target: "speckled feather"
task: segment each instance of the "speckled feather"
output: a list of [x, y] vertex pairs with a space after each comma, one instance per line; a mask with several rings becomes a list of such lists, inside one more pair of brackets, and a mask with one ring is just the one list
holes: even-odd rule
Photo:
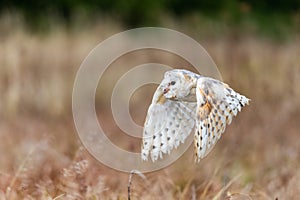
[[222, 133], [225, 131], [226, 125], [231, 123], [232, 117], [237, 115], [237, 114], [245, 105], [249, 103], [249, 99], [244, 96], [239, 94], [232, 89], [226, 84], [220, 81], [215, 80], [211, 78], [203, 77], [198, 79], [197, 84], [196, 96], [197, 98], [197, 115], [196, 131], [194, 143], [195, 149], [195, 161], [198, 162], [204, 157], [208, 154], [213, 147], [220, 138]]
[[210, 78], [202, 76], [186, 70], [177, 69], [166, 72], [164, 78], [154, 94], [152, 102], [149, 107], [144, 127], [143, 135], [142, 156], [142, 160], [148, 160], [149, 155], [153, 161], [163, 157], [163, 153], [170, 153], [171, 150], [178, 147], [181, 142], [182, 144], [195, 127], [194, 141], [195, 151], [195, 161], [198, 162], [207, 155], [220, 138], [226, 127], [226, 125], [231, 123], [232, 119], [245, 105], [249, 103], [249, 99], [244, 96], [237, 93], [226, 84], [220, 81]]
[[143, 138], [142, 151], [142, 159], [147, 160], [150, 152], [151, 159], [154, 161], [160, 157], [161, 159], [163, 153], [169, 153], [174, 147], [177, 148], [181, 142], [182, 144], [186, 138], [193, 129], [195, 122], [194, 111], [196, 108], [196, 103], [188, 102], [182, 102], [176, 101], [166, 100], [162, 103], [151, 104], [148, 110], [148, 113], [145, 125], [144, 126]]

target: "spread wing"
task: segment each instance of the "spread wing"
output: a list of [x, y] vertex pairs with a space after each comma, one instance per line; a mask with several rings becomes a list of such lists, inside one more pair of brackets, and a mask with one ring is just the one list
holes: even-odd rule
[[195, 124], [195, 120], [196, 102], [182, 102], [169, 100], [164, 97], [161, 87], [158, 87], [154, 94], [152, 102], [149, 107], [146, 119], [144, 126], [143, 134], [142, 153], [142, 159], [147, 161], [150, 153], [152, 161], [158, 160], [158, 157], [162, 158], [162, 153], [169, 153], [174, 147], [177, 148], [179, 144], [184, 142], [184, 141], [193, 129]]
[[236, 116], [239, 111], [247, 104], [249, 104], [249, 99], [242, 95], [236, 92], [232, 89], [226, 84], [217, 80], [210, 78], [204, 77], [198, 78], [196, 91], [197, 105], [196, 117], [195, 136], [194, 142], [195, 150], [195, 161], [198, 162], [209, 153], [212, 148], [216, 143], [221, 136], [221, 135], [225, 130], [226, 124], [230, 124], [233, 116]]

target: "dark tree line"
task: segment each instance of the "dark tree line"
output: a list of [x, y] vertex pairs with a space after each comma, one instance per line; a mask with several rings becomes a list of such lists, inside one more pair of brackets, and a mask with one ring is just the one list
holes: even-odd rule
[[278, 15], [287, 17], [291, 17], [300, 12], [300, 0], [232, 0], [228, 1], [224, 0], [191, 0], [187, 1], [183, 0], [119, 0], [115, 1], [111, 0], [33, 0], [0, 0], [0, 12], [17, 12], [22, 14], [29, 23], [34, 23], [40, 20], [44, 20], [50, 17], [54, 16], [68, 23], [71, 21], [73, 16], [79, 13], [83, 13], [88, 16], [107, 15], [116, 18], [126, 24], [135, 26], [140, 25], [156, 25], [159, 21], [160, 17], [166, 14], [179, 17], [193, 13], [199, 14], [210, 17], [221, 18], [225, 15], [229, 18], [229, 20], [237, 21], [242, 17], [249, 14], [259, 16], [265, 15], [274, 16]]

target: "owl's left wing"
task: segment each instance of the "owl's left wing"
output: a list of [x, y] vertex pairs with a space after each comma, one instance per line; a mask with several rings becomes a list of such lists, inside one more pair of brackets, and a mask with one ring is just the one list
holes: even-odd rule
[[149, 107], [146, 119], [144, 126], [143, 135], [142, 151], [141, 155], [143, 160], [148, 160], [149, 153], [153, 162], [159, 158], [162, 158], [162, 153], [169, 153], [174, 147], [177, 148], [179, 144], [184, 142], [184, 141], [194, 128], [195, 118], [196, 102], [183, 102], [175, 101], [167, 99], [163, 96], [163, 92], [161, 87], [159, 86], [154, 94], [152, 102]]
[[225, 130], [226, 124], [230, 124], [233, 116], [236, 116], [239, 111], [247, 104], [249, 104], [249, 99], [242, 95], [236, 92], [232, 89], [226, 84], [220, 81], [211, 78], [205, 77], [200, 77], [197, 82], [196, 94], [197, 104], [195, 134], [194, 144], [195, 148], [195, 161], [198, 162], [209, 153], [220, 137]]

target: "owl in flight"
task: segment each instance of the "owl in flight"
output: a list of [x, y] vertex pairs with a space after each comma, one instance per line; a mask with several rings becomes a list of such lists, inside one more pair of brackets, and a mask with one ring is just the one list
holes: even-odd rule
[[141, 155], [143, 160], [148, 160], [149, 154], [153, 162], [162, 157], [163, 153], [169, 153], [173, 148], [177, 148], [179, 144], [184, 142], [188, 135], [194, 130], [194, 142], [195, 162], [198, 162], [207, 155], [219, 139], [226, 128], [226, 124], [230, 124], [232, 119], [250, 100], [246, 97], [236, 92], [223, 82], [196, 74], [187, 70], [179, 69], [175, 69], [166, 72], [162, 81], [154, 94], [151, 105], [150, 104], [144, 126], [142, 149]]

